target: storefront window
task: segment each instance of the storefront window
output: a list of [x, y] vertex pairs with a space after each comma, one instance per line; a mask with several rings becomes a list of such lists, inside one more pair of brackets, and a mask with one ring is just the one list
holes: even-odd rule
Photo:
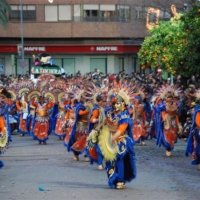
[[137, 58], [133, 58], [135, 59], [135, 71], [133, 72], [141, 73], [141, 67], [138, 62], [138, 59]]
[[136, 72], [137, 62], [137, 58], [132, 58], [132, 68], [133, 72]]
[[25, 75], [29, 70], [29, 59], [27, 58], [28, 59], [24, 59], [24, 60], [26, 64], [25, 68], [24, 65], [22, 68], [21, 66], [21, 62], [22, 62], [21, 58], [17, 58], [17, 62], [16, 71], [17, 75]]
[[4, 58], [0, 58], [0, 74], [4, 74], [5, 72], [5, 59]]
[[119, 58], [119, 72], [123, 71], [124, 69], [124, 58]]
[[53, 62], [53, 64], [57, 65], [61, 67], [62, 65], [62, 59], [60, 58], [52, 58]]
[[93, 72], [95, 72], [93, 71], [97, 68], [98, 71], [100, 72], [107, 73], [107, 59], [105, 58], [91, 58], [90, 61], [90, 71]]
[[[23, 21], [36, 21], [36, 6], [34, 5], [24, 5], [22, 6], [23, 12]], [[12, 5], [10, 6], [12, 10], [12, 11], [9, 15], [9, 20], [12, 21], [20, 21], [21, 17], [20, 19], [20, 14], [21, 6], [19, 5]]]
[[68, 75], [73, 74], [74, 76], [75, 72], [75, 59], [73, 58], [66, 58], [64, 59], [63, 60], [63, 68], [65, 69], [65, 73]]

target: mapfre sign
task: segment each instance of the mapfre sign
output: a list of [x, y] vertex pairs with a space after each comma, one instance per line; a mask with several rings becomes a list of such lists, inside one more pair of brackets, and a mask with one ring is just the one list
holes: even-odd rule
[[96, 48], [96, 52], [97, 51], [105, 52], [110, 51], [114, 52], [118, 51], [118, 47], [116, 46], [97, 46]]
[[28, 52], [39, 51], [44, 51], [45, 53], [46, 49], [45, 47], [24, 47], [24, 51]]

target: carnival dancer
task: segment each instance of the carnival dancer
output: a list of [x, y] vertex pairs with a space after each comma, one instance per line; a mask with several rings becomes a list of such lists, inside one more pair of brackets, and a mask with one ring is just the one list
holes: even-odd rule
[[[161, 131], [161, 127], [160, 126], [162, 125], [161, 120], [162, 120], [161, 117], [161, 113], [164, 109], [164, 103], [163, 99], [162, 99], [158, 97], [152, 99], [152, 105], [153, 103], [152, 110], [153, 108], [152, 115], [150, 125], [150, 129], [149, 134], [151, 139], [154, 138], [154, 139], [159, 138], [159, 135]], [[158, 143], [158, 140], [157, 141]]]
[[191, 166], [192, 165], [198, 165], [198, 169], [200, 170], [200, 101], [199, 103], [200, 97], [200, 90], [198, 89], [194, 95], [195, 95], [196, 99], [196, 106], [193, 102], [193, 106], [192, 106], [190, 111], [192, 116], [192, 125], [190, 130], [190, 134], [187, 142], [186, 155], [187, 157], [190, 153], [192, 156]]
[[134, 100], [133, 101], [132, 108], [133, 114], [132, 112], [133, 128], [133, 134], [134, 140], [137, 144], [138, 143], [142, 142], [141, 143], [142, 146], [144, 146], [147, 144], [143, 141], [148, 138], [149, 130], [149, 122], [147, 122], [147, 117], [145, 111], [145, 107], [144, 103], [143, 103], [140, 95], [137, 96], [136, 95]]
[[130, 103], [129, 99], [131, 99], [126, 92], [121, 89], [118, 94], [116, 98], [116, 103], [114, 103], [114, 111], [111, 116], [107, 114], [106, 122], [105, 120], [103, 127], [100, 131], [99, 138], [99, 145], [103, 155], [106, 162], [106, 166], [108, 179], [108, 184], [111, 188], [122, 189], [125, 187], [125, 183], [133, 180], [136, 176], [136, 169], [135, 154], [133, 137], [132, 132], [132, 121], [128, 110], [128, 106]]
[[48, 110], [52, 108], [54, 104], [51, 100], [47, 102], [44, 96], [40, 96], [38, 102], [32, 102], [32, 104], [36, 109], [36, 116], [33, 123], [33, 134], [36, 140], [37, 139], [39, 142], [39, 144], [44, 143], [42, 144], [46, 144], [46, 140], [48, 139], [48, 135], [51, 133], [51, 129], [50, 118]]
[[35, 138], [33, 134], [33, 123], [36, 116], [35, 110], [36, 112], [36, 108], [35, 105], [34, 107], [32, 103], [37, 102], [39, 97], [42, 95], [40, 91], [38, 90], [30, 90], [27, 95], [27, 97], [29, 104], [29, 110], [27, 120], [27, 128], [30, 135], [30, 137], [31, 135], [33, 139]]
[[10, 106], [9, 113], [9, 120], [11, 132], [11, 134], [15, 134], [13, 133], [17, 134], [15, 133], [18, 132], [18, 124], [19, 126], [18, 122], [19, 120], [18, 118], [16, 106], [16, 102], [14, 101], [12, 105]]
[[54, 135], [58, 136], [58, 137], [60, 140], [65, 138], [66, 134], [66, 129], [63, 129], [63, 124], [65, 123], [65, 119], [67, 108], [68, 103], [69, 105], [68, 95], [64, 95], [66, 94], [64, 92], [60, 92], [62, 93], [58, 94], [58, 112], [55, 116], [53, 121], [55, 122]]
[[15, 135], [17, 131], [18, 133], [18, 121], [19, 121], [17, 113], [16, 102], [16, 91], [12, 89], [7, 89], [7, 90], [10, 94], [10, 101], [9, 105], [10, 105], [8, 109], [9, 115], [9, 130], [11, 135], [15, 133]]
[[[156, 130], [157, 145], [160, 147], [162, 145], [165, 147], [166, 151], [166, 156], [171, 156], [174, 145], [177, 141], [177, 136], [179, 135], [180, 136], [182, 132], [182, 127], [178, 117], [178, 108], [177, 104], [174, 100], [174, 97], [182, 95], [182, 91], [176, 86], [167, 85], [163, 85], [158, 91], [157, 95], [161, 98], [159, 99], [164, 99], [165, 102], [162, 109], [158, 109], [161, 114], [161, 120], [159, 120], [160, 124], [156, 124], [156, 126], [158, 126]], [[158, 116], [160, 116], [159, 113]]]
[[[87, 140], [88, 140], [88, 150], [90, 158], [90, 163], [93, 164], [94, 162], [97, 163], [97, 168], [98, 170], [102, 170], [104, 169], [103, 164], [103, 156], [98, 144], [98, 133], [100, 129], [103, 124], [103, 121], [105, 117], [104, 111], [103, 106], [104, 108], [105, 99], [104, 95], [101, 93], [96, 96], [96, 98], [95, 103], [93, 109], [92, 107], [91, 115], [89, 119], [89, 136]], [[95, 140], [91, 138], [94, 138], [95, 132], [96, 134], [96, 138]]]
[[16, 100], [16, 106], [18, 111], [19, 121], [19, 127], [18, 129], [21, 134], [21, 136], [24, 136], [25, 134], [29, 134], [28, 127], [28, 123], [27, 119], [29, 110], [29, 105], [28, 101], [27, 94], [28, 91], [25, 91], [20, 100]]
[[[2, 94], [2, 90], [4, 90], [2, 87], [0, 90], [0, 155], [4, 153], [6, 151], [9, 141], [11, 141], [11, 137], [9, 140], [8, 128], [9, 124], [8, 113], [8, 105], [6, 101], [7, 101], [7, 97]], [[4, 164], [1, 160], [0, 163], [0, 170], [4, 165]]]
[[[178, 117], [177, 108], [178, 110], [176, 103], [174, 103], [173, 96], [170, 94], [169, 94], [166, 99], [165, 109], [167, 110], [163, 111], [162, 112], [163, 130], [163, 135], [161, 136], [165, 136], [162, 139], [162, 143], [163, 145], [166, 149], [166, 154], [167, 156], [171, 156], [172, 155], [172, 151], [174, 147], [174, 145], [177, 141], [177, 134], [181, 135], [182, 131], [182, 127], [179, 121]], [[159, 141], [159, 138], [158, 139]]]
[[[89, 112], [80, 100], [82, 99], [84, 102], [83, 95], [85, 91], [81, 90], [82, 91], [74, 91], [74, 93], [77, 93], [71, 101], [67, 108], [67, 112], [65, 120], [66, 120], [66, 126], [68, 130], [66, 131], [70, 131], [66, 136], [65, 141], [65, 145], [67, 148], [68, 152], [72, 151], [74, 155], [73, 154], [73, 158], [75, 161], [79, 161], [79, 155], [85, 152], [86, 148], [86, 141], [88, 133], [88, 116]], [[87, 156], [85, 153], [84, 158], [85, 156], [84, 161], [87, 161]], [[69, 137], [69, 140], [67, 140], [67, 137]]]

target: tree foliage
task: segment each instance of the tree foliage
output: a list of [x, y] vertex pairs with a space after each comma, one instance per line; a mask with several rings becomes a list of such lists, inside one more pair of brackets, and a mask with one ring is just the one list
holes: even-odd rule
[[150, 66], [153, 68], [159, 67], [164, 70], [174, 74], [178, 73], [184, 76], [189, 76], [196, 73], [200, 72], [200, 4], [193, 4], [189, 12], [186, 12], [175, 16], [173, 20], [169, 21], [164, 21], [159, 24], [159, 26], [155, 26], [150, 32], [151, 36], [146, 37], [138, 54], [140, 64], [143, 69], [147, 68]]
[[2, 28], [6, 28], [7, 22], [7, 12], [11, 12], [11, 8], [10, 7], [6, 0], [0, 0], [0, 24], [4, 27]]

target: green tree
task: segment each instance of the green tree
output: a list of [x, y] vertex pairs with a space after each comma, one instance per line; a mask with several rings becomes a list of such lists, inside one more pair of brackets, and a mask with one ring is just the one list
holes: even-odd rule
[[11, 12], [11, 9], [9, 5], [6, 0], [0, 0], [0, 24], [5, 28], [6, 28], [7, 22], [7, 12]]
[[162, 22], [158, 25], [160, 26], [155, 26], [150, 32], [151, 36], [145, 38], [144, 42], [139, 52], [138, 53], [139, 61], [143, 69], [150, 66], [153, 68], [160, 67], [164, 70], [174, 74], [178, 73], [184, 76], [190, 76], [191, 74], [200, 73], [200, 4], [193, 4], [189, 12], [186, 12], [175, 17], [172, 21]]

